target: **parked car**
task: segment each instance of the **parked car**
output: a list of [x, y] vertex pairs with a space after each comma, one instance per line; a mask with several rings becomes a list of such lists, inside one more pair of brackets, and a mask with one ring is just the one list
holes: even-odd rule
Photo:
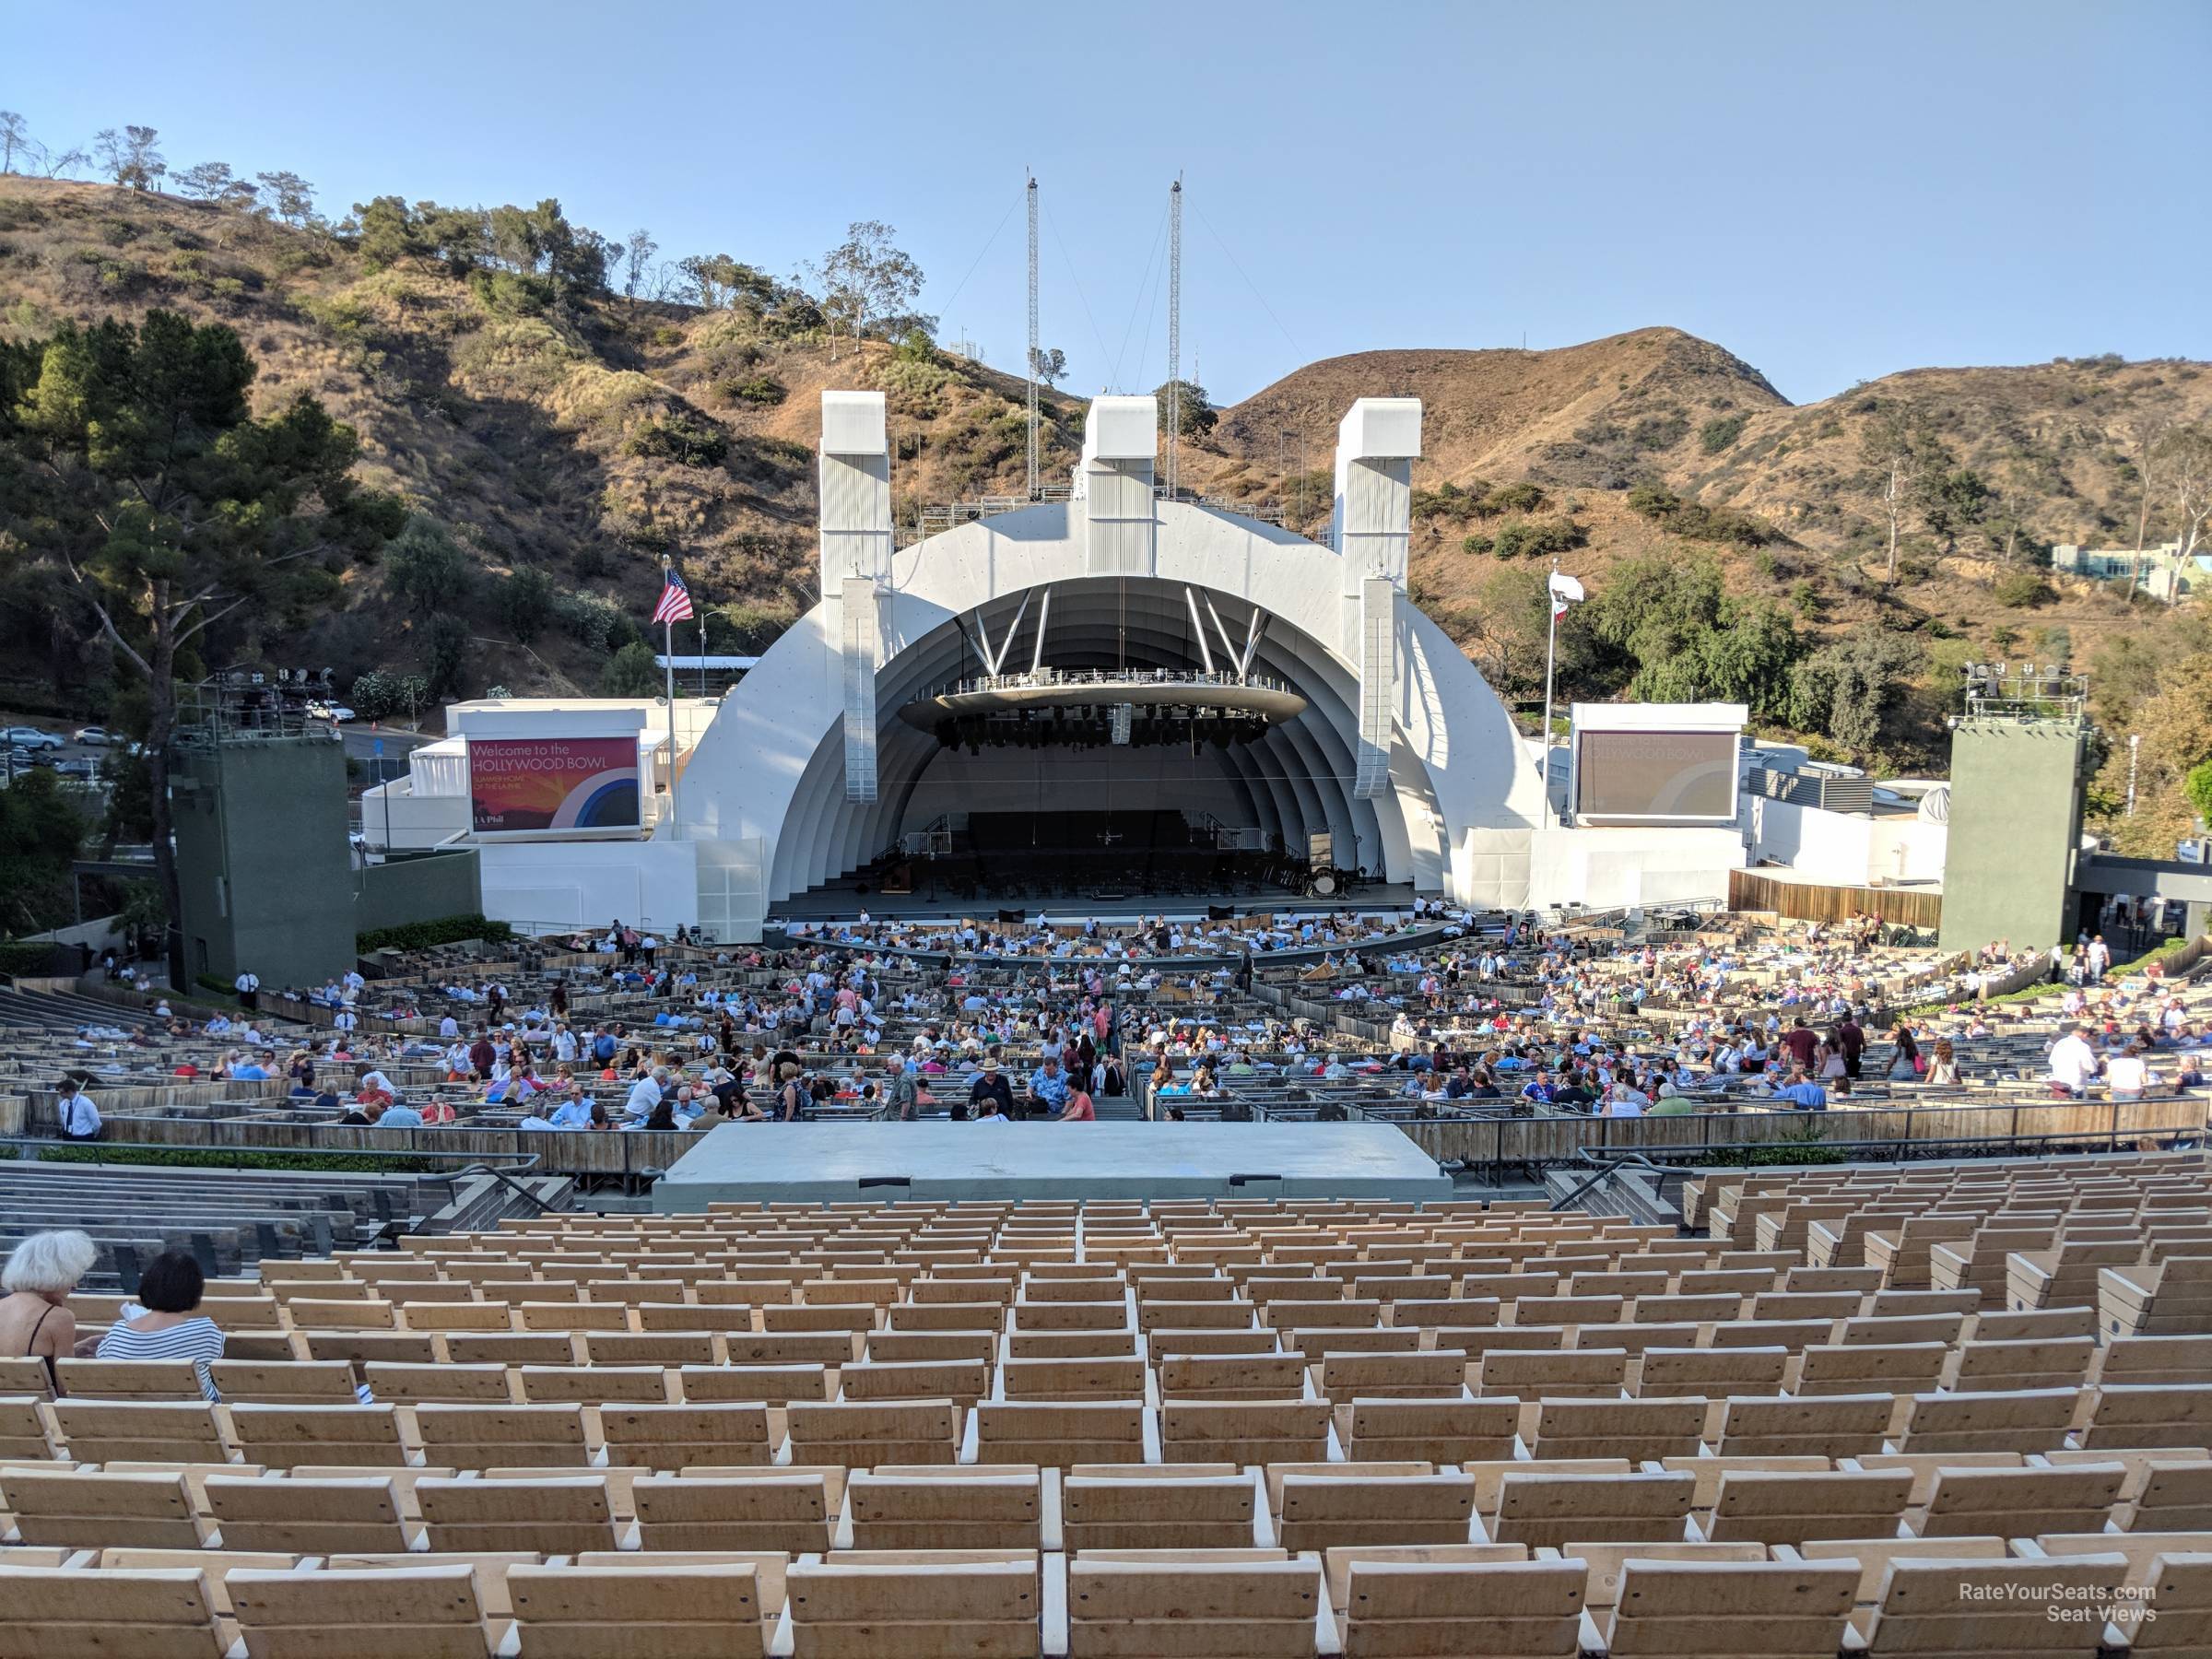
[[68, 777], [91, 780], [99, 775], [99, 763], [90, 758], [82, 756], [65, 759], [53, 763], [53, 769], [58, 774]]
[[104, 727], [88, 726], [76, 730], [73, 735], [73, 740], [81, 746], [104, 747], [117, 741]]
[[35, 749], [11, 744], [6, 752], [6, 764], [11, 771], [20, 771], [34, 767], [53, 767], [56, 759], [51, 750], [42, 748]]
[[310, 701], [307, 705], [307, 712], [312, 717], [329, 720], [341, 724], [353, 721], [356, 717], [355, 711], [341, 704]]
[[65, 747], [65, 740], [60, 735], [28, 726], [12, 726], [0, 733], [0, 738], [12, 747], [28, 750], [59, 749]]

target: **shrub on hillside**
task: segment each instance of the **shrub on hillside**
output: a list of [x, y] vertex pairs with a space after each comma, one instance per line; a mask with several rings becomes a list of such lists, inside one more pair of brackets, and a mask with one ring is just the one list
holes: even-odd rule
[[1776, 539], [1772, 530], [1758, 519], [1733, 509], [1709, 507], [1700, 502], [1687, 500], [1663, 486], [1646, 483], [1630, 489], [1625, 501], [1630, 511], [1668, 531], [1687, 538], [1725, 542], [1750, 549]]
[[2041, 574], [2031, 570], [2011, 570], [2000, 576], [1994, 585], [1993, 593], [1998, 603], [2011, 608], [2030, 608], [2045, 603], [2053, 597], [2052, 587]]
[[516, 641], [526, 643], [535, 638], [552, 618], [558, 593], [549, 576], [537, 567], [517, 565], [501, 584], [500, 594], [500, 614]]
[[1542, 559], [1562, 554], [1583, 546], [1587, 538], [1581, 527], [1569, 519], [1556, 519], [1537, 521], [1512, 519], [1500, 527], [1494, 539], [1493, 552], [1500, 559], [1525, 557]]
[[682, 465], [705, 470], [719, 468], [726, 461], [729, 451], [729, 438], [718, 428], [678, 415], [645, 422], [630, 438], [625, 447], [632, 455], [669, 460]]
[[1523, 481], [1492, 488], [1482, 499], [1479, 509], [1488, 515], [1531, 513], [1540, 510], [1546, 503], [1547, 498], [1542, 487], [1532, 482]]
[[771, 407], [785, 401], [788, 394], [787, 388], [771, 375], [758, 374], [742, 379], [730, 379], [720, 382], [718, 388], [728, 400]]
[[1709, 455], [1721, 453], [1734, 444], [1745, 427], [1747, 418], [1741, 413], [1710, 418], [1700, 428], [1700, 443], [1703, 453]]

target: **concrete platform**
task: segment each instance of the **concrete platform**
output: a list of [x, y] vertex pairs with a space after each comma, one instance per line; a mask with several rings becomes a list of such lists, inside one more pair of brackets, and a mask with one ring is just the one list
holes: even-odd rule
[[772, 1202], [1106, 1198], [1299, 1197], [1449, 1198], [1453, 1181], [1408, 1137], [1393, 1126], [1345, 1124], [1011, 1123], [1000, 1125], [929, 1121], [852, 1124], [732, 1124], [714, 1128], [653, 1187], [655, 1211], [700, 1212], [711, 1202]]

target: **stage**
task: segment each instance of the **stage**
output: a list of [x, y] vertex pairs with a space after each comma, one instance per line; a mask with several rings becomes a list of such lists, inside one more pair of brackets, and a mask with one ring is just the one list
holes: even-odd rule
[[1449, 1198], [1453, 1182], [1410, 1138], [1393, 1126], [1347, 1124], [962, 1123], [926, 1121], [912, 1123], [810, 1124], [730, 1124], [715, 1128], [683, 1156], [652, 1189], [655, 1211], [701, 1212], [710, 1202], [897, 1202], [900, 1200], [1230, 1198]]
[[914, 893], [890, 895], [849, 877], [791, 897], [768, 907], [771, 924], [782, 922], [853, 921], [865, 910], [875, 919], [946, 920], [991, 917], [1000, 908], [1022, 910], [1027, 916], [1078, 921], [1095, 917], [1109, 923], [1126, 923], [1144, 915], [1174, 920], [1204, 920], [1211, 907], [1229, 909], [1236, 915], [1404, 912], [1410, 909], [1418, 894], [1409, 884], [1360, 883], [1352, 893], [1323, 898], [1287, 891], [1183, 893], [1123, 891], [1041, 897], [1033, 888], [1007, 888], [970, 898], [934, 884], [918, 873]]

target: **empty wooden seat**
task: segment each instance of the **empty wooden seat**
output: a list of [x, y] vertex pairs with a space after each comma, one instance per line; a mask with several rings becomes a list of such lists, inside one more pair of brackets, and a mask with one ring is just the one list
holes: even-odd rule
[[1882, 1392], [1907, 1394], [1936, 1387], [1950, 1349], [1942, 1342], [1927, 1342], [1898, 1345], [1829, 1345], [1806, 1347], [1799, 1356], [1799, 1369], [1790, 1392], [1803, 1395], [1849, 1394]]
[[1865, 1644], [1869, 1656], [1988, 1654], [2025, 1659], [2037, 1655], [2090, 1656], [2098, 1652], [2101, 1624], [2094, 1618], [2063, 1622], [2050, 1618], [2050, 1608], [2113, 1606], [2128, 1566], [2124, 1556], [2113, 1554], [2065, 1559], [1990, 1560], [1902, 1558], [1890, 1560], [1886, 1570]]
[[352, 1365], [339, 1360], [300, 1361], [267, 1363], [228, 1358], [212, 1362], [209, 1369], [219, 1396], [228, 1401], [286, 1404], [354, 1404], [356, 1397]]
[[564, 1555], [618, 1547], [606, 1476], [581, 1475], [571, 1477], [536, 1479], [455, 1478], [422, 1479], [414, 1486], [430, 1551], [441, 1553], [518, 1551]]
[[523, 1400], [535, 1404], [666, 1403], [668, 1396], [665, 1371], [658, 1366], [524, 1366], [517, 1372]]
[[991, 1391], [991, 1367], [982, 1360], [913, 1360], [881, 1362], [852, 1362], [839, 1368], [839, 1398], [850, 1402], [884, 1402], [906, 1400], [950, 1399], [964, 1411]]
[[2080, 1429], [2079, 1441], [2084, 1448], [2212, 1446], [2212, 1383], [2147, 1385], [2099, 1385], [2087, 1423]]
[[1356, 1397], [1339, 1417], [1349, 1419], [1346, 1455], [1358, 1461], [1422, 1460], [1440, 1464], [1511, 1457], [1516, 1439], [1521, 1403], [1517, 1398], [1374, 1399]]
[[203, 1544], [205, 1535], [182, 1474], [122, 1474], [67, 1469], [44, 1470], [17, 1467], [0, 1470], [0, 1498], [14, 1516], [18, 1539], [26, 1544], [92, 1549], [119, 1545], [192, 1548]]
[[1423, 1463], [1402, 1465], [1276, 1465], [1268, 1472], [1268, 1488], [1280, 1545], [1293, 1551], [1368, 1545], [1456, 1544], [1469, 1541], [1475, 1494], [1474, 1478], [1454, 1471], [1440, 1473]]
[[853, 1473], [844, 1490], [851, 1547], [865, 1549], [971, 1548], [1041, 1548], [1046, 1491], [1056, 1497], [1058, 1481], [1042, 1479], [1038, 1469], [980, 1465], [954, 1469], [886, 1467]]
[[787, 1602], [797, 1653], [826, 1659], [878, 1659], [888, 1654], [962, 1654], [982, 1659], [1033, 1659], [1041, 1652], [1040, 1571], [1034, 1556], [984, 1551], [851, 1551], [795, 1563], [786, 1578]]
[[1703, 1398], [1643, 1398], [1630, 1400], [1544, 1399], [1535, 1413], [1535, 1437], [1531, 1449], [1535, 1458], [1622, 1456], [1640, 1461], [1694, 1454], [1702, 1441], [1708, 1402]]
[[238, 1404], [229, 1407], [232, 1428], [247, 1462], [284, 1469], [300, 1465], [338, 1465], [394, 1468], [408, 1461], [394, 1410], [391, 1406], [332, 1405], [301, 1406]]
[[[551, 1567], [517, 1565], [506, 1576], [523, 1653], [555, 1659], [612, 1659], [631, 1655], [654, 1659], [759, 1659], [765, 1652], [760, 1574], [753, 1563], [611, 1565], [595, 1559], [593, 1563]], [[781, 1612], [782, 1573], [776, 1586]]]
[[1231, 1655], [1308, 1654], [1315, 1650], [1324, 1592], [1318, 1558], [1244, 1555], [1240, 1559], [1178, 1559], [1165, 1552], [1132, 1551], [1077, 1556], [1067, 1566], [1070, 1659], [1226, 1659]]
[[38, 1399], [28, 1395], [0, 1397], [0, 1463], [48, 1460], [53, 1456]]
[[787, 1408], [791, 1461], [801, 1464], [833, 1464], [850, 1467], [867, 1467], [881, 1464], [950, 1464], [956, 1460], [962, 1414], [950, 1399], [938, 1399], [891, 1404], [793, 1402]]
[[717, 1402], [754, 1403], [779, 1406], [794, 1401], [827, 1401], [830, 1396], [834, 1373], [819, 1363], [760, 1364], [748, 1363], [716, 1366], [684, 1366], [677, 1372], [678, 1388], [684, 1401], [694, 1403]]
[[1781, 1347], [1718, 1348], [1648, 1347], [1641, 1352], [1637, 1385], [1638, 1394], [1722, 1397], [1732, 1394], [1772, 1394], [1783, 1389], [1791, 1356], [1789, 1350]]
[[512, 1398], [511, 1370], [503, 1364], [398, 1363], [371, 1360], [364, 1364], [364, 1380], [373, 1398], [393, 1403], [439, 1402], [460, 1403], [506, 1403]]
[[1318, 1462], [1326, 1458], [1332, 1432], [1332, 1410], [1327, 1401], [1289, 1399], [1266, 1402], [1169, 1399], [1159, 1410], [1160, 1453], [1169, 1462], [1229, 1462], [1240, 1465], [1276, 1462]]
[[1182, 1355], [1162, 1360], [1158, 1378], [1162, 1400], [1279, 1400], [1299, 1398], [1307, 1392], [1306, 1361], [1297, 1354], [1230, 1355]]
[[552, 1404], [512, 1406], [428, 1403], [410, 1408], [428, 1464], [476, 1470], [498, 1466], [585, 1466], [591, 1460], [582, 1406]]
[[2077, 1396], [2072, 1388], [1986, 1393], [1919, 1394], [1907, 1406], [1899, 1448], [1906, 1453], [1993, 1451], [2036, 1452], [2062, 1445], [2077, 1409]]
[[631, 1485], [641, 1549], [660, 1551], [770, 1550], [796, 1555], [827, 1550], [831, 1545], [846, 1474], [841, 1468], [781, 1466], [771, 1468], [717, 1470], [681, 1477], [644, 1476]]
[[1164, 1466], [1146, 1470], [1072, 1471], [1062, 1480], [1063, 1535], [1067, 1549], [1144, 1548], [1214, 1549], [1250, 1547], [1254, 1543], [1259, 1491], [1251, 1477], [1228, 1465]]
[[1605, 1541], [1683, 1539], [1696, 1484], [1688, 1474], [1611, 1474], [1550, 1473], [1539, 1463], [1506, 1473], [1500, 1483], [1498, 1509], [1485, 1523], [1489, 1536], [1497, 1541], [1556, 1546], [1575, 1538]]
[[1605, 1641], [1614, 1654], [1694, 1653], [1723, 1659], [1831, 1659], [1843, 1645], [1859, 1574], [1849, 1563], [1792, 1561], [1758, 1563], [1629, 1559], [1624, 1566]]
[[1715, 1451], [1729, 1455], [1814, 1455], [1835, 1458], [1881, 1451], [1897, 1406], [1893, 1395], [1879, 1394], [1808, 1398], [1794, 1396], [1737, 1396], [1727, 1399]]
[[190, 1359], [123, 1360], [64, 1358], [55, 1364], [62, 1392], [70, 1399], [85, 1401], [145, 1401], [170, 1402], [204, 1397], [198, 1364]]
[[218, 1429], [213, 1406], [200, 1399], [190, 1403], [105, 1402], [62, 1399], [50, 1407], [68, 1456], [78, 1462], [159, 1461], [224, 1462], [229, 1454]]
[[2127, 1473], [2124, 1465], [2116, 1463], [2070, 1465], [2059, 1468], [1983, 1469], [1939, 1469], [1918, 1532], [1924, 1536], [2095, 1532], [2100, 1530], [2119, 1500]]
[[1448, 1399], [1466, 1395], [1467, 1356], [1462, 1350], [1441, 1349], [1418, 1352], [1376, 1354], [1331, 1354], [1322, 1360], [1319, 1391], [1335, 1404], [1343, 1405], [1360, 1398], [1389, 1398]]
[[1912, 1501], [1912, 1477], [1907, 1472], [1861, 1471], [1823, 1472], [1731, 1470], [1723, 1473], [1703, 1533], [1710, 1539], [1794, 1545], [1814, 1538], [1888, 1536], [1895, 1533]]
[[623, 1404], [602, 1406], [597, 1417], [610, 1465], [674, 1471], [691, 1465], [766, 1465], [771, 1456], [767, 1407], [759, 1404]]
[[1112, 1401], [982, 1401], [973, 1414], [978, 1461], [984, 1463], [1030, 1464], [1064, 1468], [1076, 1464], [1137, 1464], [1146, 1461], [1146, 1409], [1140, 1399]]
[[2083, 1383], [2096, 1350], [2094, 1338], [2086, 1335], [2069, 1338], [2040, 1337], [2034, 1339], [1968, 1341], [1954, 1349], [1942, 1375], [1944, 1387], [1960, 1392], [1990, 1392], [2018, 1389], [2077, 1388]]
[[1397, 1549], [1333, 1549], [1325, 1557], [1330, 1602], [1339, 1620], [1343, 1651], [1353, 1654], [1492, 1655], [1497, 1659], [1571, 1659], [1581, 1651], [1586, 1574], [1581, 1563], [1570, 1560], [1531, 1561], [1501, 1558], [1525, 1555], [1520, 1546], [1467, 1545]]
[[473, 1571], [466, 1563], [378, 1569], [293, 1571], [242, 1571], [229, 1574], [227, 1583], [233, 1611], [252, 1659], [325, 1659], [337, 1653], [366, 1659], [486, 1659], [489, 1647], [485, 1614]]
[[210, 1512], [220, 1531], [224, 1548], [281, 1551], [300, 1555], [326, 1555], [342, 1552], [398, 1552], [410, 1547], [397, 1494], [390, 1478], [377, 1477], [272, 1479], [214, 1475], [204, 1484]]
[[0, 1561], [1, 1653], [12, 1659], [102, 1659], [109, 1654], [135, 1659], [222, 1659], [226, 1644], [218, 1632], [207, 1574], [192, 1567], [115, 1571], [35, 1567]]

